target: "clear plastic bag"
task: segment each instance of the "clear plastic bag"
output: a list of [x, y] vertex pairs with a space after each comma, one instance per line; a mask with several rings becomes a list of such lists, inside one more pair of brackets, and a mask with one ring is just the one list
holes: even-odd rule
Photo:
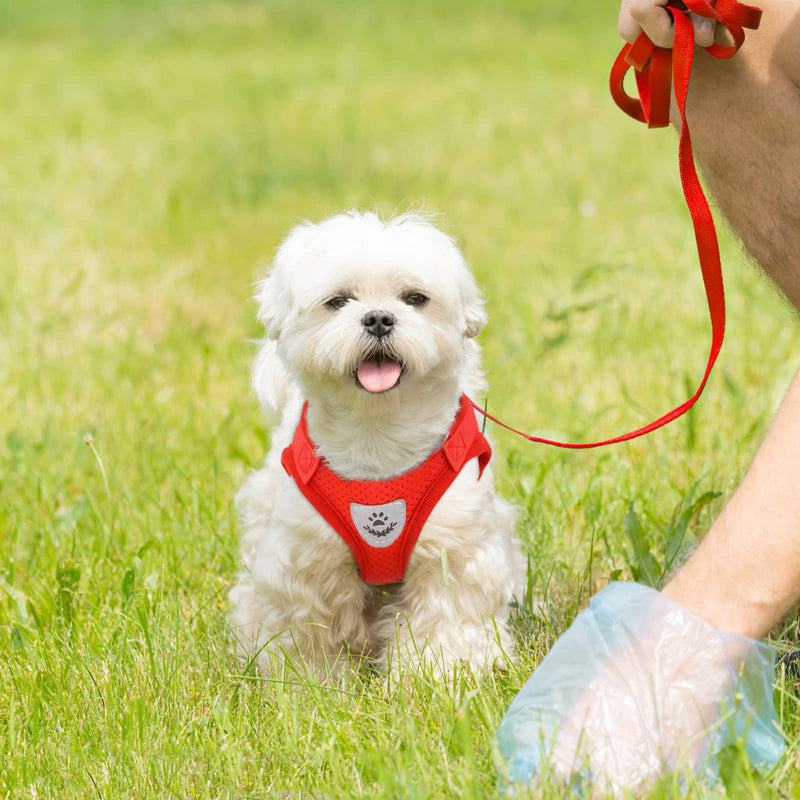
[[753, 639], [720, 630], [653, 589], [634, 583], [612, 583], [590, 600], [590, 607], [579, 614], [567, 632], [558, 640], [513, 701], [499, 727], [497, 739], [511, 782], [531, 783], [539, 767], [563, 777], [582, 775], [602, 791], [646, 790], [660, 775], [689, 770], [712, 783], [719, 775], [718, 752], [732, 742], [743, 742], [751, 764], [767, 767], [777, 762], [786, 748], [773, 703], [775, 649]]

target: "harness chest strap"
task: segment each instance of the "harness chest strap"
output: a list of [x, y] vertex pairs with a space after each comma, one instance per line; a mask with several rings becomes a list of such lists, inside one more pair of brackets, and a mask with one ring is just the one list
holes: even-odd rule
[[470, 399], [462, 395], [459, 410], [444, 442], [422, 464], [399, 476], [383, 481], [346, 480], [338, 476], [318, 454], [307, 428], [307, 402], [304, 407], [291, 444], [283, 451], [281, 460], [284, 468], [304, 496], [333, 528], [349, 547], [358, 565], [362, 580], [371, 584], [388, 584], [402, 580], [414, 546], [430, 513], [465, 465], [473, 458], [478, 458], [479, 478], [491, 458], [491, 447], [478, 428]]

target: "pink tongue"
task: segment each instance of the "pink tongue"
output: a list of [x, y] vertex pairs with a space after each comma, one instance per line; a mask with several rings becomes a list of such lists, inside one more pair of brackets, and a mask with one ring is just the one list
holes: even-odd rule
[[397, 383], [402, 369], [399, 363], [391, 361], [378, 362], [374, 360], [365, 360], [358, 368], [357, 376], [360, 383], [366, 390], [375, 393], [380, 393], [392, 388]]

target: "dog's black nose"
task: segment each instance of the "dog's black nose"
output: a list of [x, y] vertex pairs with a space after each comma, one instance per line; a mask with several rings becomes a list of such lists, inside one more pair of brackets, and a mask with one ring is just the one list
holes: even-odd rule
[[377, 337], [382, 337], [390, 333], [397, 320], [391, 313], [379, 310], [368, 312], [362, 319], [362, 324], [367, 332]]

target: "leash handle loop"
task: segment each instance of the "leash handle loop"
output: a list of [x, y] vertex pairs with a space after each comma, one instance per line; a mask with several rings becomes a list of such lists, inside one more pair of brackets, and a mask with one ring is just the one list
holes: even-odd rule
[[[613, 64], [610, 76], [610, 91], [617, 105], [628, 115], [652, 128], [668, 126], [670, 118], [670, 98], [673, 85], [681, 123], [678, 160], [682, 189], [692, 220], [712, 329], [712, 337], [707, 366], [698, 388], [688, 400], [647, 425], [607, 440], [584, 443], [567, 443], [529, 435], [502, 422], [471, 401], [473, 408], [495, 423], [533, 442], [571, 449], [588, 449], [630, 440], [654, 431], [681, 416], [693, 406], [702, 394], [723, 342], [725, 325], [725, 298], [719, 251], [713, 218], [695, 167], [689, 127], [686, 117], [686, 104], [695, 46], [694, 28], [687, 14], [692, 13], [712, 19], [726, 28], [734, 41], [734, 46], [713, 45], [705, 48], [710, 55], [722, 59], [731, 58], [744, 41], [744, 28], [755, 29], [760, 25], [761, 9], [733, 0], [670, 0], [666, 8], [674, 20], [674, 41], [672, 49], [657, 47], [643, 32], [633, 44], [625, 44]], [[631, 97], [624, 89], [624, 78], [630, 68], [635, 68], [638, 98]]]

